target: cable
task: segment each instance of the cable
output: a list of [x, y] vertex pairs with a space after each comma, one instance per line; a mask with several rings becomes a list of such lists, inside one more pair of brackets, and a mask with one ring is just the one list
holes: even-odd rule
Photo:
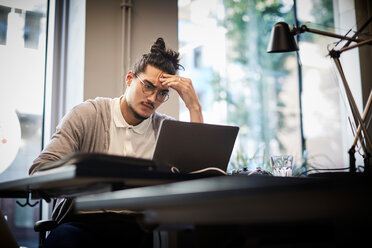
[[170, 168], [170, 169], [172, 173], [180, 173], [180, 171], [177, 167], [173, 166]]
[[[218, 168], [214, 167], [208, 167], [200, 170], [189, 172], [189, 174], [193, 174], [202, 173], [208, 171], [217, 171], [221, 173], [222, 174], [226, 175], [228, 174], [224, 171]], [[181, 172], [177, 167], [173, 166], [170, 169], [172, 173], [181, 173]]]
[[327, 169], [323, 168], [325, 169], [319, 168], [311, 169], [307, 170], [300, 174], [300, 176], [307, 174], [308, 172], [315, 171], [336, 171], [345, 170], [349, 169], [349, 167], [345, 167], [343, 168], [331, 168]]
[[191, 174], [202, 173], [206, 171], [217, 171], [225, 175], [226, 175], [228, 174], [224, 171], [218, 168], [214, 167], [209, 167], [199, 170], [191, 172], [189, 173]]

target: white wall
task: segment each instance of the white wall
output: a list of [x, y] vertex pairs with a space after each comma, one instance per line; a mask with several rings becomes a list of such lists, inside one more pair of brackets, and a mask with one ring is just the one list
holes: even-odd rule
[[[133, 0], [132, 22], [132, 37], [131, 64], [138, 60], [142, 54], [149, 52], [151, 45], [155, 42], [158, 37], [163, 37], [167, 47], [178, 51], [178, 8], [176, 0], [158, 0], [154, 1], [142, 0]], [[165, 113], [178, 119], [179, 115], [179, 96], [172, 90], [168, 101], [159, 107], [158, 112]]]
[[69, 2], [68, 25], [66, 53], [65, 76], [65, 90], [69, 100], [65, 102], [65, 111], [67, 111], [83, 101], [83, 93], [84, 89], [82, 83], [84, 79], [84, 49], [85, 37], [85, 15], [86, 17], [85, 6], [86, 8], [84, 1], [78, 0], [70, 0]]
[[[121, 63], [122, 43], [121, 39], [122, 31], [121, 0], [86, 0], [86, 19], [85, 52], [84, 87], [84, 99], [94, 98], [98, 96], [115, 97], [119, 96], [123, 93], [124, 79], [126, 72], [122, 73]], [[155, 1], [139, 0], [133, 0], [132, 9], [132, 20], [131, 31], [132, 29], [130, 60], [130, 66], [139, 59], [141, 55], [150, 51], [150, 47], [157, 37], [163, 37], [168, 47], [178, 51], [178, 14], [177, 1], [171, 0], [159, 0]], [[178, 119], [178, 114], [179, 100], [178, 95], [171, 94], [171, 98], [159, 108], [159, 112], [165, 113]]]
[[121, 62], [121, 13], [120, 0], [109, 0], [105, 1], [97, 0], [86, 0], [86, 33], [85, 48], [84, 91], [84, 99], [94, 98], [98, 96], [111, 97], [118, 97], [122, 92], [122, 77], [120, 68]]

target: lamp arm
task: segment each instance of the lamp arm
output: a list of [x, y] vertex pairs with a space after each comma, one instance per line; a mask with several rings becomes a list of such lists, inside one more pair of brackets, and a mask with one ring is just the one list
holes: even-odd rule
[[[333, 59], [340, 74], [346, 93], [347, 96], [349, 101], [350, 107], [354, 116], [358, 121], [364, 134], [367, 144], [370, 149], [372, 149], [372, 143], [369, 136], [364, 124], [364, 122], [358, 110], [356, 103], [349, 87], [345, 76], [340, 62], [338, 57], [334, 57]], [[363, 139], [360, 135], [360, 142], [363, 143]]]
[[[361, 27], [358, 31], [354, 33], [353, 38], [354, 38], [360, 34], [369, 24], [372, 20], [372, 15]], [[350, 45], [351, 41], [348, 41], [344, 46], [343, 48], [348, 47]]]
[[[369, 95], [367, 103], [362, 117], [362, 121], [364, 122], [366, 120], [368, 112], [369, 112], [372, 102], [372, 90]], [[353, 145], [351, 146], [355, 147], [359, 138], [362, 128], [362, 127], [363, 126], [359, 125], [355, 136], [354, 139]], [[366, 127], [368, 130], [368, 125]]]
[[317, 34], [330, 37], [337, 38], [344, 40], [347, 40], [356, 42], [360, 42], [364, 40], [362, 40], [355, 38], [337, 34], [325, 31], [309, 28], [305, 25], [303, 25], [299, 28], [294, 27], [292, 30], [292, 33], [296, 35], [301, 33], [308, 32]]
[[361, 46], [367, 44], [372, 44], [372, 39], [367, 40], [361, 41], [356, 44], [346, 47], [344, 47], [339, 50], [338, 49], [339, 53], [341, 53], [348, 50]]

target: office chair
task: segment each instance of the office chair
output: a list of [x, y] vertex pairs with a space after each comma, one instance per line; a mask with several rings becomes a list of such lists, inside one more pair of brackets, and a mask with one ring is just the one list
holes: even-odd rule
[[[57, 221], [53, 220], [38, 220], [34, 225], [34, 230], [39, 233], [39, 248], [42, 248], [44, 241], [45, 243], [46, 237], [46, 232], [51, 231], [58, 226]], [[162, 245], [163, 241], [168, 239], [167, 236], [167, 232], [153, 231], [154, 233], [154, 248], [158, 248], [167, 247], [167, 243]]]
[[[48, 220], [41, 220], [37, 221], [34, 225], [34, 228], [35, 232], [39, 232], [39, 248], [41, 248], [43, 245], [45, 241], [47, 236], [47, 232], [51, 231], [56, 228], [58, 224], [55, 220], [50, 219]], [[163, 245], [162, 244], [164, 242], [160, 241], [163, 239], [167, 239], [166, 233], [160, 233], [160, 231], [156, 231], [154, 230], [157, 225], [144, 225], [146, 224], [140, 222], [139, 224], [142, 229], [145, 230], [151, 230], [154, 234], [154, 243], [155, 241], [154, 247], [158, 248], [164, 247], [168, 247], [167, 244]]]
[[46, 238], [46, 234], [47, 232], [52, 230], [57, 227], [57, 221], [53, 220], [38, 220], [34, 225], [34, 230], [37, 232], [39, 232], [39, 248], [41, 248]]

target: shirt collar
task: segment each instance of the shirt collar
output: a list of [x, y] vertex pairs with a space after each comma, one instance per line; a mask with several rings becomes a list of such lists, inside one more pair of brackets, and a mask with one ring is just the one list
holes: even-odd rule
[[152, 114], [149, 118], [148, 118], [137, 125], [134, 126], [127, 123], [124, 118], [121, 112], [120, 107], [120, 98], [116, 98], [114, 101], [113, 118], [115, 124], [117, 128], [129, 128], [133, 129], [133, 131], [139, 134], [143, 134], [147, 130], [151, 123]]

